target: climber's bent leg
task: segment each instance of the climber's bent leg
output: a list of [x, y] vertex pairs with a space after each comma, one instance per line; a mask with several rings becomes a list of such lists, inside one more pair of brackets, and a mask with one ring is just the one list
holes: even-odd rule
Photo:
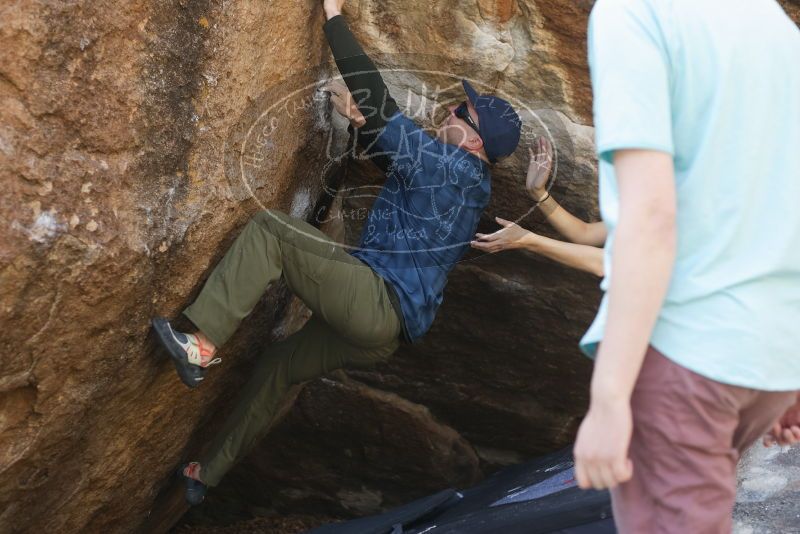
[[383, 281], [371, 268], [352, 256], [318, 229], [303, 221], [274, 210], [264, 210], [254, 216], [213, 271], [197, 299], [183, 313], [219, 348], [234, 332], [243, 318], [249, 314], [269, 285], [283, 274], [289, 286], [316, 314], [356, 343], [378, 345], [387, 341], [389, 327], [396, 318]]
[[290, 387], [343, 367], [364, 368], [386, 360], [397, 349], [400, 329], [399, 321], [395, 322], [395, 337], [381, 346], [366, 348], [352, 344], [321, 319], [314, 315], [302, 329], [285, 340], [269, 347], [260, 355], [251, 377], [242, 392], [232, 413], [201, 459], [200, 480], [210, 486], [215, 486], [237, 461], [247, 454], [256, 442], [267, 430], [277, 410]]

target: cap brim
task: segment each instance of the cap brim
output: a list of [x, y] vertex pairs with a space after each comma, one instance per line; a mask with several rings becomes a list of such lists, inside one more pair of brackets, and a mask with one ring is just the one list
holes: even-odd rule
[[478, 99], [479, 95], [475, 89], [471, 85], [467, 80], [462, 80], [462, 84], [465, 92], [468, 98], [474, 107], [476, 99]]

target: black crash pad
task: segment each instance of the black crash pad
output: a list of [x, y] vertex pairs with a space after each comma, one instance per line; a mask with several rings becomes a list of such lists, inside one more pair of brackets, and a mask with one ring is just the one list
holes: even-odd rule
[[610, 497], [608, 491], [585, 491], [578, 488], [574, 479], [572, 450], [568, 448], [522, 464], [509, 467], [495, 473], [477, 485], [461, 492], [449, 489], [390, 510], [382, 514], [324, 526], [311, 530], [307, 534], [488, 534], [492, 533], [515, 534], [557, 533], [564, 534], [612, 534], [616, 532], [612, 518]]

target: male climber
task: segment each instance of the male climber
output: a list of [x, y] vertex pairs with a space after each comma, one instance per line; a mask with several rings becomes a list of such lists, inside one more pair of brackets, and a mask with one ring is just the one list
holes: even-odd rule
[[171, 356], [182, 380], [189, 388], [198, 386], [210, 364], [220, 363], [214, 352], [230, 338], [243, 318], [249, 314], [269, 285], [283, 275], [289, 288], [314, 312], [301, 331], [265, 349], [231, 414], [200, 460], [183, 467], [188, 503], [202, 502], [208, 486], [215, 486], [238, 459], [245, 455], [269, 424], [289, 387], [343, 367], [367, 367], [386, 360], [398, 347], [400, 341], [415, 342], [428, 331], [440, 304], [448, 273], [468, 249], [480, 217], [490, 198], [490, 164], [512, 153], [520, 141], [521, 120], [507, 101], [493, 96], [481, 96], [464, 80], [465, 101], [453, 107], [433, 138], [400, 112], [372, 61], [364, 53], [340, 13], [345, 0], [323, 0], [327, 22], [323, 27], [338, 67], [358, 107], [359, 117], [340, 107], [341, 93], [332, 98], [338, 110], [350, 118], [359, 144], [386, 174], [386, 181], [368, 216], [359, 247], [349, 252], [309, 224], [274, 210], [259, 211], [250, 221], [208, 279], [198, 298], [183, 313], [198, 329], [194, 334], [176, 332], [165, 318], [153, 319], [154, 331]]

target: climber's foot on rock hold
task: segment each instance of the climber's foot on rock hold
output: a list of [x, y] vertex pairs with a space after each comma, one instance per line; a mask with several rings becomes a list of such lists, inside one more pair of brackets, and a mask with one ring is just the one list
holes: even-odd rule
[[205, 368], [220, 363], [221, 358], [213, 358], [216, 348], [201, 334], [188, 334], [174, 331], [168, 321], [161, 317], [157, 317], [152, 320], [152, 325], [157, 337], [169, 354], [183, 383], [192, 388], [196, 388], [205, 377]]
[[192, 462], [185, 465], [179, 469], [179, 476], [184, 479], [186, 487], [185, 496], [187, 503], [193, 506], [200, 504], [203, 501], [207, 491], [207, 487], [203, 482], [199, 480], [200, 464], [196, 462]]

